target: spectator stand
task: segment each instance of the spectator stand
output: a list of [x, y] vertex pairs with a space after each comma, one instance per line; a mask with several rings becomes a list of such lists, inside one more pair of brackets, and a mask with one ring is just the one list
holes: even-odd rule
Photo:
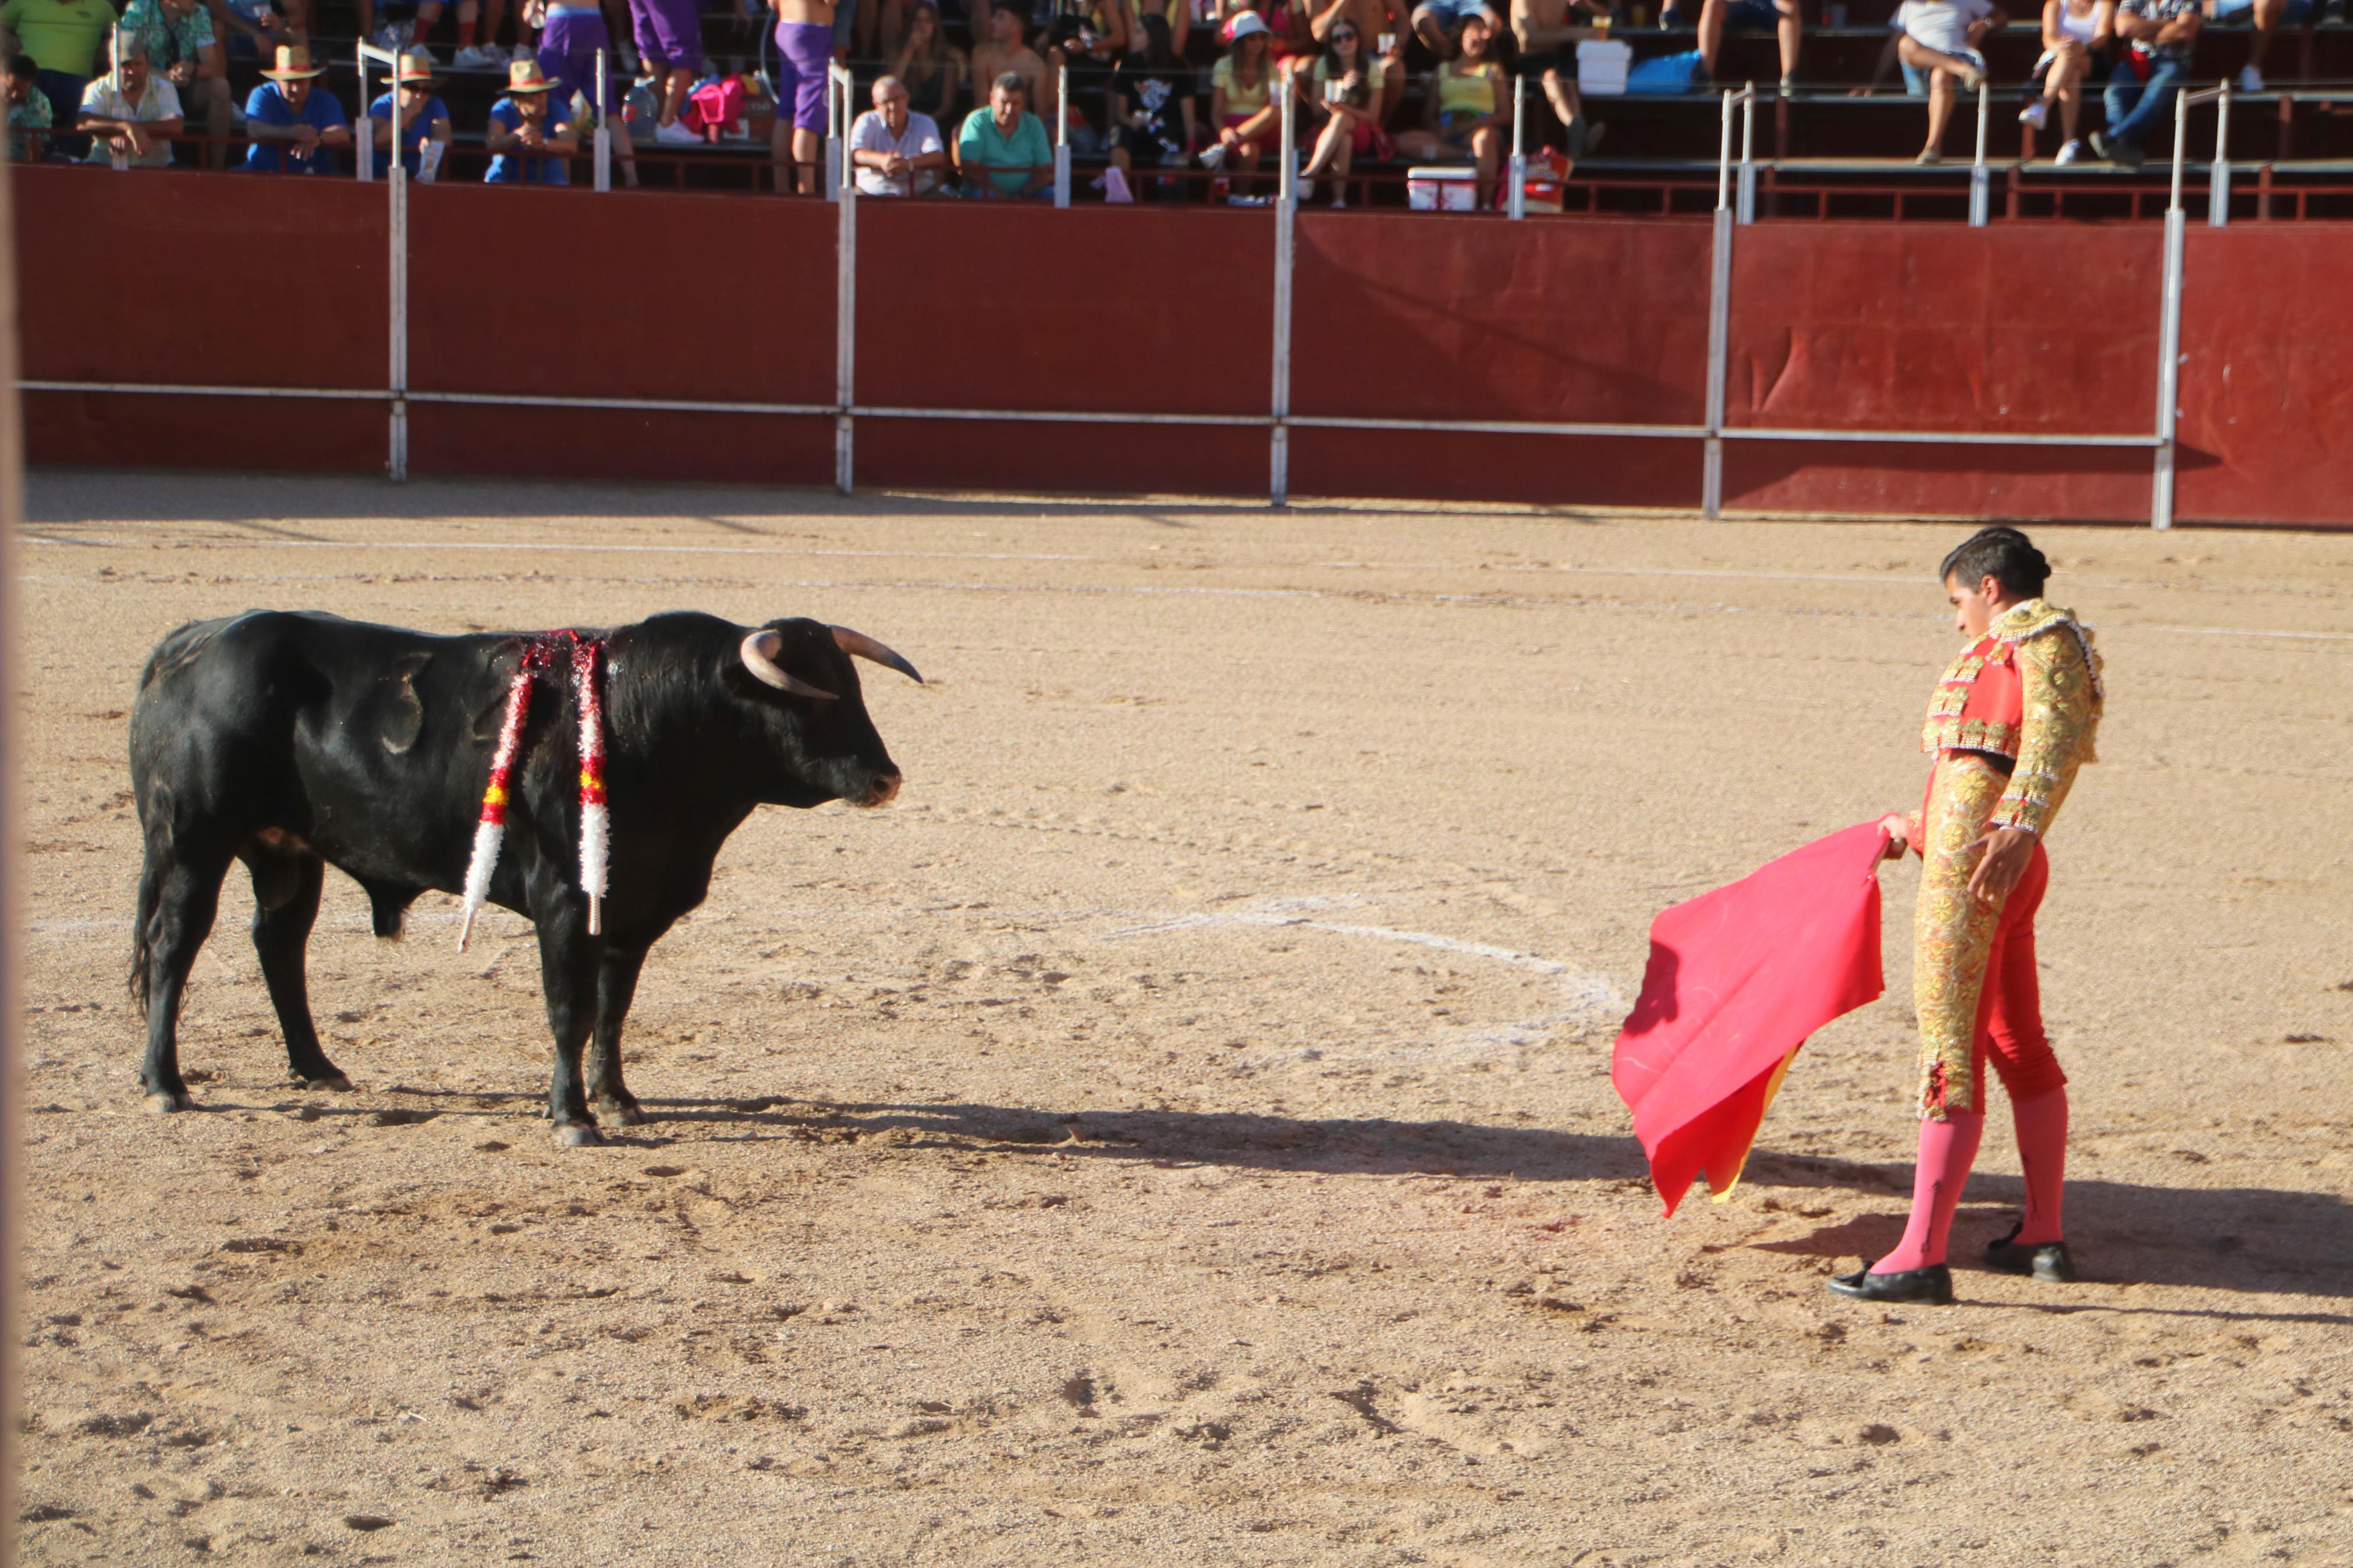
[[[412, 387], [409, 384], [409, 185], [400, 159], [392, 160], [386, 195], [388, 353], [383, 386], [185, 385], [90, 380], [29, 380], [19, 384], [34, 393], [343, 399], [382, 402], [389, 412], [385, 469], [396, 482], [407, 476], [409, 409], [426, 404], [728, 416], [780, 416], [832, 422], [835, 484], [845, 494], [855, 489], [859, 419], [1002, 424], [1219, 426], [1267, 432], [1269, 502], [1283, 506], [1290, 497], [1292, 430], [1683, 441], [1704, 452], [1699, 500], [1710, 518], [1722, 511], [1727, 443], [1825, 443], [1851, 447], [2126, 448], [2149, 451], [2154, 464], [2148, 516], [2155, 528], [2172, 526], [2187, 215], [2184, 198], [2190, 111], [2211, 101], [2219, 108], [2214, 166], [2228, 179], [2228, 89], [2213, 88], [2179, 94], [2163, 250], [2154, 426], [2146, 433], [2036, 429], [1870, 428], [1865, 417], [1769, 426], [1731, 419], [1727, 406], [1739, 232], [1757, 224], [1756, 205], [1740, 195], [1754, 181], [1754, 88], [1720, 95], [1716, 191], [1709, 245], [1704, 393], [1700, 423], [1657, 418], [1620, 422], [1397, 416], [1398, 388], [1368, 388], [1359, 412], [1336, 412], [1328, 369], [1318, 384], [1324, 410], [1299, 408], [1293, 396], [1294, 273], [1301, 268], [1295, 101], [1283, 100], [1271, 222], [1271, 378], [1263, 412], [1182, 412], [1155, 408], [994, 407], [860, 405], [858, 395], [858, 192], [843, 163], [855, 89], [848, 70], [833, 67], [828, 88], [827, 156], [837, 245], [832, 268], [836, 359], [830, 403], [586, 396]], [[1396, 217], [1385, 220], [1409, 226], [1493, 223], [1483, 216]], [[397, 68], [394, 54], [366, 45], [360, 66]], [[1048, 225], [1081, 226], [1110, 219], [1100, 207], [1091, 216], [1042, 218]], [[1360, 220], [1348, 214], [1314, 216], [1321, 232]], [[2211, 204], [2208, 223], [2228, 226], [2230, 203]], [[1253, 214], [1219, 217], [1219, 225], [1255, 225]], [[996, 221], [1039, 222], [1004, 207]], [[1742, 121], [1741, 157], [1735, 158], [1735, 110]], [[468, 200], [508, 199], [490, 192]], [[1328, 254], [1316, 262], [1331, 278]], [[554, 194], [520, 199], [564, 201]]]

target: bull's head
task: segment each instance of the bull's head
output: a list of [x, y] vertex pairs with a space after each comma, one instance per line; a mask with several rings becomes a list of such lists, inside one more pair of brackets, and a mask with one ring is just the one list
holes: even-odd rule
[[741, 640], [742, 667], [758, 682], [782, 695], [764, 699], [790, 739], [788, 777], [780, 796], [782, 804], [809, 807], [835, 798], [868, 808], [887, 804], [900, 789], [902, 777], [865, 710], [852, 658], [861, 658], [899, 671], [920, 683], [922, 679], [912, 664], [881, 642], [854, 630], [796, 617], [755, 628]]

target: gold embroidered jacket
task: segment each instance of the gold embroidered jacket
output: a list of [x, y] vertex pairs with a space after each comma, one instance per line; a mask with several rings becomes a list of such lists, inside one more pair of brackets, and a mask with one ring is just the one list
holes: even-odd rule
[[1941, 679], [1929, 705], [1922, 748], [1933, 756], [1952, 749], [1977, 752], [2010, 759], [2014, 764], [2007, 788], [1988, 819], [1988, 827], [2015, 826], [2042, 836], [2068, 793], [2081, 764], [2094, 760], [2094, 740], [2104, 704], [2102, 665], [2090, 634], [2071, 613], [2037, 597], [2014, 605], [1993, 619], [1985, 636], [1966, 650]]

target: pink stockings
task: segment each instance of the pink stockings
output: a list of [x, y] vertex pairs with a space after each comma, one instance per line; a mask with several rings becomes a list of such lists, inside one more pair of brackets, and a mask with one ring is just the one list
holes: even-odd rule
[[[1903, 1238], [1893, 1251], [1871, 1266], [1874, 1273], [1905, 1272], [1945, 1262], [1954, 1214], [1978, 1148], [1986, 1118], [1982, 1112], [1950, 1112], [1945, 1121], [1924, 1120], [1921, 1124], [1913, 1205]], [[2013, 1117], [2026, 1188], [2024, 1218], [2015, 1242], [2026, 1246], [2059, 1241], [2063, 1236], [2062, 1207], [2068, 1114], [2066, 1093], [2063, 1086], [2013, 1104]]]

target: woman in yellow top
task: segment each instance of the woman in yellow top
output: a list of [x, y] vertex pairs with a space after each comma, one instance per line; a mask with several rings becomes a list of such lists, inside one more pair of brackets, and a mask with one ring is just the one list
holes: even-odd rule
[[1483, 10], [1466, 13], [1458, 24], [1453, 58], [1440, 63], [1430, 79], [1424, 102], [1424, 128], [1398, 133], [1397, 147], [1410, 161], [1427, 163], [1470, 158], [1476, 165], [1476, 201], [1482, 209], [1492, 205], [1508, 112], [1502, 69], [1493, 57], [1493, 23]]
[[1265, 19], [1253, 10], [1237, 13], [1227, 27], [1229, 50], [1212, 70], [1211, 119], [1218, 131], [1219, 143], [1203, 154], [1203, 163], [1240, 175], [1256, 172], [1266, 137], [1276, 128], [1277, 111], [1272, 91], [1275, 72], [1270, 47], [1271, 34]]
[[[1312, 68], [1292, 76], [1302, 101], [1303, 119], [1323, 121], [1311, 157], [1304, 168], [1298, 199], [1305, 201], [1313, 196], [1314, 178], [1327, 173], [1343, 183], [1357, 158], [1382, 163], [1394, 154], [1395, 144], [1381, 124], [1386, 80], [1384, 60], [1368, 51], [1354, 20], [1344, 16], [1331, 26]], [[1343, 208], [1346, 204], [1345, 184], [1335, 184], [1331, 205]]]

